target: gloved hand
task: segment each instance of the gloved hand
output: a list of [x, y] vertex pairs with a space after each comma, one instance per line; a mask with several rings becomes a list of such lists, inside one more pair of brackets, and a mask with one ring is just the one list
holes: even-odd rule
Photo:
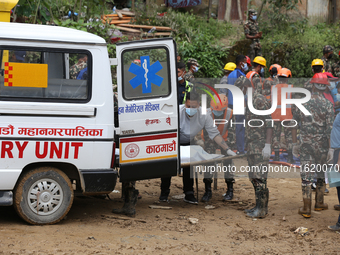
[[299, 152], [300, 146], [296, 143], [292, 143], [293, 148], [292, 146], [292, 152], [293, 156], [298, 158], [299, 156]]
[[333, 163], [333, 161], [334, 149], [330, 148], [329, 149], [327, 157], [327, 163]]
[[266, 142], [265, 146], [262, 151], [262, 155], [264, 160], [269, 160], [271, 155], [271, 144], [267, 144]]

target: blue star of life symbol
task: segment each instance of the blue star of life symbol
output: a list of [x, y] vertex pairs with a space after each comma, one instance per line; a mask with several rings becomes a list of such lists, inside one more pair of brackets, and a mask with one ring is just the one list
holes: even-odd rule
[[159, 71], [163, 68], [159, 61], [155, 62], [154, 64], [150, 65], [150, 57], [148, 56], [141, 56], [141, 66], [131, 63], [131, 64], [128, 71], [136, 75], [134, 78], [129, 81], [129, 82], [133, 89], [137, 88], [138, 86], [142, 84], [142, 92], [143, 94], [150, 93], [152, 92], [151, 85], [151, 83], [157, 85], [159, 88], [162, 83], [163, 79], [163, 78], [156, 74]]

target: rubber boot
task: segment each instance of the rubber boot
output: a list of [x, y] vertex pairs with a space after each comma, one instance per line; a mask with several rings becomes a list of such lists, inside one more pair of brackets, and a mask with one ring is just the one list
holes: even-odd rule
[[304, 217], [306, 218], [310, 218], [311, 216], [311, 205], [312, 201], [311, 196], [311, 185], [306, 185], [308, 186], [302, 186], [303, 203], [303, 207], [300, 208], [298, 212], [300, 214]]
[[268, 207], [269, 191], [268, 189], [264, 189], [261, 187], [257, 187], [255, 193], [256, 201], [256, 205], [253, 211], [250, 212], [246, 214], [248, 217], [257, 218], [263, 218], [267, 216], [268, 212]]
[[224, 195], [223, 201], [228, 201], [233, 199], [233, 182], [227, 182], [227, 191], [225, 197]]
[[315, 211], [326, 210], [328, 209], [328, 205], [325, 203], [324, 202], [324, 196], [325, 186], [326, 186], [323, 180], [324, 179], [318, 179], [317, 182], [315, 198]]
[[294, 164], [295, 162], [295, 160], [293, 158], [292, 150], [289, 150], [287, 151], [288, 153], [287, 163]]
[[280, 161], [280, 151], [275, 149], [275, 151], [274, 149], [275, 155], [273, 161]]
[[329, 226], [328, 227], [329, 229], [335, 231], [339, 231], [340, 229], [340, 216], [339, 214], [338, 221], [336, 224], [337, 225]]
[[[254, 211], [256, 207], [256, 204], [253, 208], [247, 209], [244, 210], [245, 213], [249, 213]], [[256, 188], [253, 184], [254, 190], [255, 193], [256, 189]]]
[[135, 207], [135, 206], [137, 202], [139, 191], [131, 187], [129, 187], [125, 189], [124, 200], [124, 204], [122, 208], [118, 209], [114, 209], [113, 208], [112, 213], [119, 214], [123, 214], [130, 217], [135, 217], [136, 212]]
[[203, 202], [209, 202], [212, 197], [211, 182], [207, 181], [206, 183], [205, 181], [205, 192], [201, 200]]

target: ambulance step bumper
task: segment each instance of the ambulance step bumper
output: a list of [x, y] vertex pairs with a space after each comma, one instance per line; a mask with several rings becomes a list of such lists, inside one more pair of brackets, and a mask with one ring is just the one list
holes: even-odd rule
[[13, 195], [12, 191], [0, 191], [0, 206], [12, 206], [13, 204]]
[[81, 170], [80, 168], [80, 173], [82, 174], [85, 186], [85, 190], [84, 193], [99, 194], [107, 194], [111, 192], [115, 189], [116, 184], [118, 175], [118, 171], [114, 169], [91, 169]]

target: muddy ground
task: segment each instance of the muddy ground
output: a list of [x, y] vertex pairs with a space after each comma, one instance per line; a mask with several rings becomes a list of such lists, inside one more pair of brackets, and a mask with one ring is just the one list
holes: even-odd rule
[[[213, 200], [207, 205], [214, 205], [215, 209], [204, 209], [207, 204], [191, 205], [177, 199], [173, 199], [168, 203], [162, 203], [156, 205], [171, 206], [171, 210], [150, 209], [148, 205], [155, 205], [160, 192], [158, 179], [141, 181], [136, 184], [143, 198], [137, 202], [137, 214], [135, 220], [112, 219], [111, 209], [121, 207], [123, 203], [120, 198], [121, 194], [112, 192], [109, 196], [111, 200], [91, 197], [77, 197], [67, 217], [58, 224], [49, 226], [31, 226], [22, 221], [16, 214], [12, 207], [0, 207], [0, 254], [189, 254], [193, 253], [206, 254], [340, 254], [338, 242], [340, 237], [339, 233], [329, 231], [326, 226], [335, 224], [339, 213], [332, 208], [337, 202], [336, 190], [332, 187], [325, 200], [329, 205], [329, 210], [320, 212], [313, 211], [311, 219], [305, 219], [297, 213], [298, 208], [302, 205], [301, 184], [298, 173], [293, 173], [287, 178], [269, 178], [268, 185], [270, 190], [269, 215], [264, 219], [252, 219], [245, 216], [243, 210], [253, 205], [254, 201], [254, 192], [251, 184], [245, 175], [240, 175], [236, 178], [234, 201], [226, 203], [222, 202], [222, 195], [225, 191], [226, 186], [223, 179], [218, 179], [218, 190], [213, 191]], [[180, 177], [174, 177], [170, 196], [182, 195], [182, 181]], [[299, 227], [307, 227], [310, 234], [303, 237], [292, 232]], [[199, 194], [201, 198], [205, 190], [203, 182], [199, 179]], [[236, 166], [245, 165], [246, 161], [242, 159], [235, 162]], [[198, 218], [198, 224], [189, 223], [189, 218]], [[120, 191], [120, 183], [116, 189]]]

